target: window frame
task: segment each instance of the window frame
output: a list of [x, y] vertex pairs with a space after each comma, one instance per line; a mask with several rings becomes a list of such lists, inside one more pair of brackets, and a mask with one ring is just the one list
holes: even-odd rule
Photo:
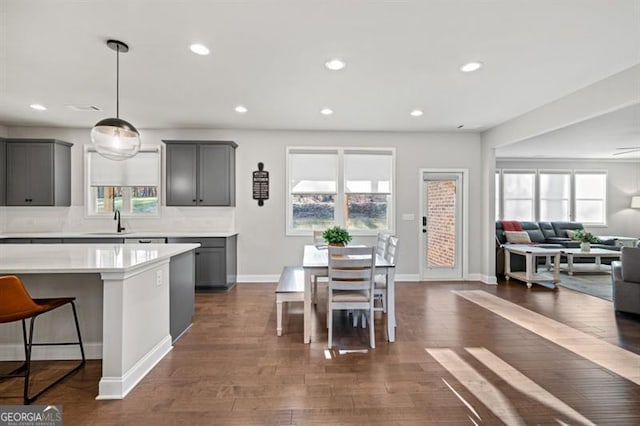
[[608, 218], [607, 213], [608, 191], [608, 170], [604, 169], [550, 169], [546, 168], [526, 169], [516, 168], [512, 169], [506, 168], [495, 168], [495, 178], [499, 180], [498, 189], [495, 195], [497, 199], [498, 210], [496, 213], [497, 220], [504, 220], [504, 176], [507, 174], [530, 173], [533, 171], [535, 175], [534, 184], [534, 222], [545, 221], [540, 218], [540, 174], [570, 174], [569, 221], [576, 222], [576, 175], [584, 174], [588, 175], [591, 174], [604, 175], [605, 183], [605, 190], [603, 199], [596, 199], [603, 201], [603, 208], [604, 222], [600, 223], [584, 222], [579, 222], [584, 225], [592, 227], [606, 227]]
[[[96, 199], [93, 195], [92, 187], [90, 184], [90, 163], [89, 158], [90, 154], [97, 152], [93, 146], [85, 145], [84, 150], [84, 171], [83, 194], [85, 199], [84, 206], [84, 215], [85, 219], [97, 219], [112, 218], [114, 213], [112, 212], [99, 213], [95, 212]], [[119, 210], [122, 218], [149, 219], [156, 219], [161, 217], [162, 205], [162, 192], [163, 188], [162, 171], [162, 150], [160, 146], [146, 145], [141, 145], [139, 152], [157, 153], [157, 169], [158, 183], [156, 188], [158, 208], [156, 213], [136, 213], [126, 209]], [[123, 201], [123, 206], [129, 206], [131, 203], [132, 191], [126, 189], [134, 187], [124, 186], [122, 195]]]
[[285, 151], [286, 173], [285, 185], [286, 215], [285, 231], [287, 236], [313, 236], [313, 229], [294, 229], [293, 224], [293, 195], [290, 188], [291, 164], [290, 154], [298, 152], [321, 153], [336, 152], [338, 168], [336, 187], [336, 192], [334, 196], [334, 220], [336, 225], [346, 228], [346, 219], [345, 214], [347, 194], [345, 186], [345, 173], [344, 156], [356, 153], [388, 153], [391, 157], [391, 181], [389, 199], [387, 209], [387, 215], [388, 229], [363, 230], [359, 229], [349, 229], [350, 234], [356, 236], [369, 236], [376, 235], [381, 232], [395, 234], [396, 178], [396, 149], [392, 147], [347, 147], [325, 146], [287, 146]]

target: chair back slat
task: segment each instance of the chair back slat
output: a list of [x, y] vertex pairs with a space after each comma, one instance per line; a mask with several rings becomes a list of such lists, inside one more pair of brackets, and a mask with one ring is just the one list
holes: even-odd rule
[[387, 249], [388, 240], [390, 236], [389, 234], [382, 233], [378, 233], [377, 237], [376, 248], [376, 254], [379, 256], [384, 257], [386, 253]]
[[387, 249], [387, 251], [385, 255], [385, 259], [390, 263], [395, 264], [396, 260], [396, 256], [398, 247], [398, 238], [394, 236], [390, 236], [388, 240]]
[[375, 247], [329, 247], [329, 284], [331, 289], [371, 290], [373, 287], [373, 279], [375, 268]]

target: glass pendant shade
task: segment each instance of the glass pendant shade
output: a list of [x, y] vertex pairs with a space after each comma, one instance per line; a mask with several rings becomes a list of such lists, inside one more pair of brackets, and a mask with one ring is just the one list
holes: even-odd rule
[[123, 160], [134, 156], [138, 153], [141, 142], [138, 130], [131, 124], [124, 120], [117, 118], [107, 118], [97, 123], [91, 131], [91, 140], [97, 152], [101, 155], [112, 160]]
[[91, 141], [97, 152], [104, 157], [113, 160], [123, 160], [135, 156], [139, 151], [141, 142], [139, 132], [131, 123], [119, 118], [119, 54], [128, 52], [129, 48], [128, 45], [118, 40], [107, 40], [107, 46], [116, 52], [116, 118], [108, 118], [100, 121], [91, 129]]

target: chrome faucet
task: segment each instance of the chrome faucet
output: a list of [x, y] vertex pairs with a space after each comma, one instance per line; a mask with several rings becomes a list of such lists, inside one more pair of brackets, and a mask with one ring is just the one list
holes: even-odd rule
[[117, 208], [115, 211], [114, 218], [114, 220], [117, 220], [117, 233], [119, 233], [125, 230], [125, 228], [121, 226], [121, 219], [120, 212]]

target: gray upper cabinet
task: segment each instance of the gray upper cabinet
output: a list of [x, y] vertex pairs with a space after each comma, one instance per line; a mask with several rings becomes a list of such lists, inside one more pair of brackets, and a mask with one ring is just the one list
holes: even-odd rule
[[235, 150], [238, 145], [230, 141], [172, 141], [164, 140], [167, 147], [166, 154], [166, 205], [171, 206], [235, 206]]
[[5, 148], [6, 170], [6, 205], [11, 206], [70, 206], [71, 196], [71, 161], [70, 152], [72, 144], [52, 139], [7, 139]]

